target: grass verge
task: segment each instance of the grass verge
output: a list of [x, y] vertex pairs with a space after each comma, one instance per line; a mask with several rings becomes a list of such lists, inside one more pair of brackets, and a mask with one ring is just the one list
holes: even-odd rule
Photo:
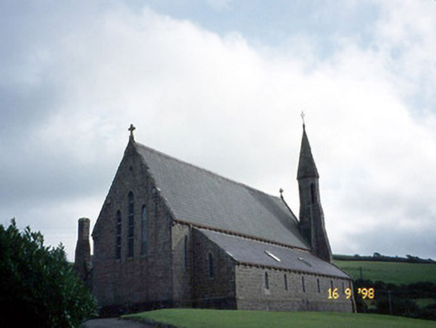
[[157, 322], [168, 324], [182, 328], [235, 328], [296, 327], [305, 327], [312, 328], [324, 327], [347, 328], [351, 327], [356, 328], [375, 328], [398, 327], [404, 328], [435, 327], [435, 322], [423, 320], [383, 315], [347, 313], [307, 312], [276, 312], [254, 311], [216, 310], [192, 309], [165, 309], [123, 316], [122, 319], [145, 320], [151, 320]]

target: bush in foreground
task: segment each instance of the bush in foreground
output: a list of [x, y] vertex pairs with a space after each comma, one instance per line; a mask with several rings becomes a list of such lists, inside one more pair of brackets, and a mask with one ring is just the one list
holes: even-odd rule
[[56, 248], [45, 247], [42, 234], [38, 232], [32, 232], [28, 226], [22, 233], [17, 227], [14, 219], [7, 229], [0, 224], [0, 327], [22, 327], [27, 325], [31, 327], [78, 327], [83, 320], [96, 313], [96, 304], [90, 292], [85, 288], [72, 267], [67, 261], [65, 252], [62, 245]]

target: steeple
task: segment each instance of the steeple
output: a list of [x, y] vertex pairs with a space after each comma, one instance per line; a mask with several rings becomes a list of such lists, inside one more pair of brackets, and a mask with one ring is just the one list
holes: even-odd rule
[[303, 133], [301, 145], [299, 163], [297, 175], [297, 179], [299, 184], [300, 206], [299, 221], [299, 229], [302, 234], [310, 244], [312, 249], [312, 253], [324, 260], [331, 263], [332, 261], [332, 255], [325, 227], [323, 210], [321, 204], [319, 188], [319, 176], [305, 129], [304, 117], [302, 114], [303, 120]]
[[318, 169], [317, 171], [316, 165], [312, 153], [309, 141], [306, 132], [305, 128], [305, 124], [303, 122], [303, 133], [301, 145], [299, 163], [298, 168], [297, 179], [307, 178], [310, 177], [315, 178], [319, 178]]

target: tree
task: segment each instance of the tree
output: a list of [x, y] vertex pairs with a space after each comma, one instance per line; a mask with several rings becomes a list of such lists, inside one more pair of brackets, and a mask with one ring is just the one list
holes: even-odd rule
[[32, 232], [28, 226], [22, 233], [16, 226], [16, 222], [12, 219], [10, 227], [6, 228], [0, 224], [0, 327], [22, 327], [26, 326], [37, 327], [78, 327], [83, 321], [96, 313], [96, 305], [95, 300], [74, 271], [72, 265], [67, 261], [65, 252], [62, 245], [56, 248], [44, 246], [43, 235], [39, 232]]

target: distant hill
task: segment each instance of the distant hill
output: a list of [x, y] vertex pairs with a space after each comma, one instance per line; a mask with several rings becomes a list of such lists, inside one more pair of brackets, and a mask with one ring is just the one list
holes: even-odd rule
[[412, 284], [420, 282], [430, 282], [436, 284], [436, 261], [429, 259], [422, 259], [418, 257], [409, 255], [406, 258], [385, 256], [375, 252], [373, 256], [349, 255], [333, 255], [334, 264], [353, 277], [354, 280], [360, 279], [376, 281], [382, 281], [386, 283], [391, 283], [399, 285], [404, 284]]
[[422, 263], [407, 263], [384, 261], [369, 261], [361, 260], [357, 261], [343, 260], [334, 260], [334, 264], [350, 275], [354, 280], [361, 279], [374, 281], [382, 281], [386, 283], [390, 283], [399, 285], [404, 284], [411, 284], [421, 282], [431, 282], [436, 284], [436, 264]]
[[408, 255], [404, 258], [396, 256], [395, 257], [383, 255], [377, 252], [370, 256], [362, 256], [357, 254], [355, 255], [333, 255], [333, 260], [350, 261], [366, 261], [385, 262], [408, 263], [436, 264], [436, 261], [431, 259], [422, 259], [416, 256]]

